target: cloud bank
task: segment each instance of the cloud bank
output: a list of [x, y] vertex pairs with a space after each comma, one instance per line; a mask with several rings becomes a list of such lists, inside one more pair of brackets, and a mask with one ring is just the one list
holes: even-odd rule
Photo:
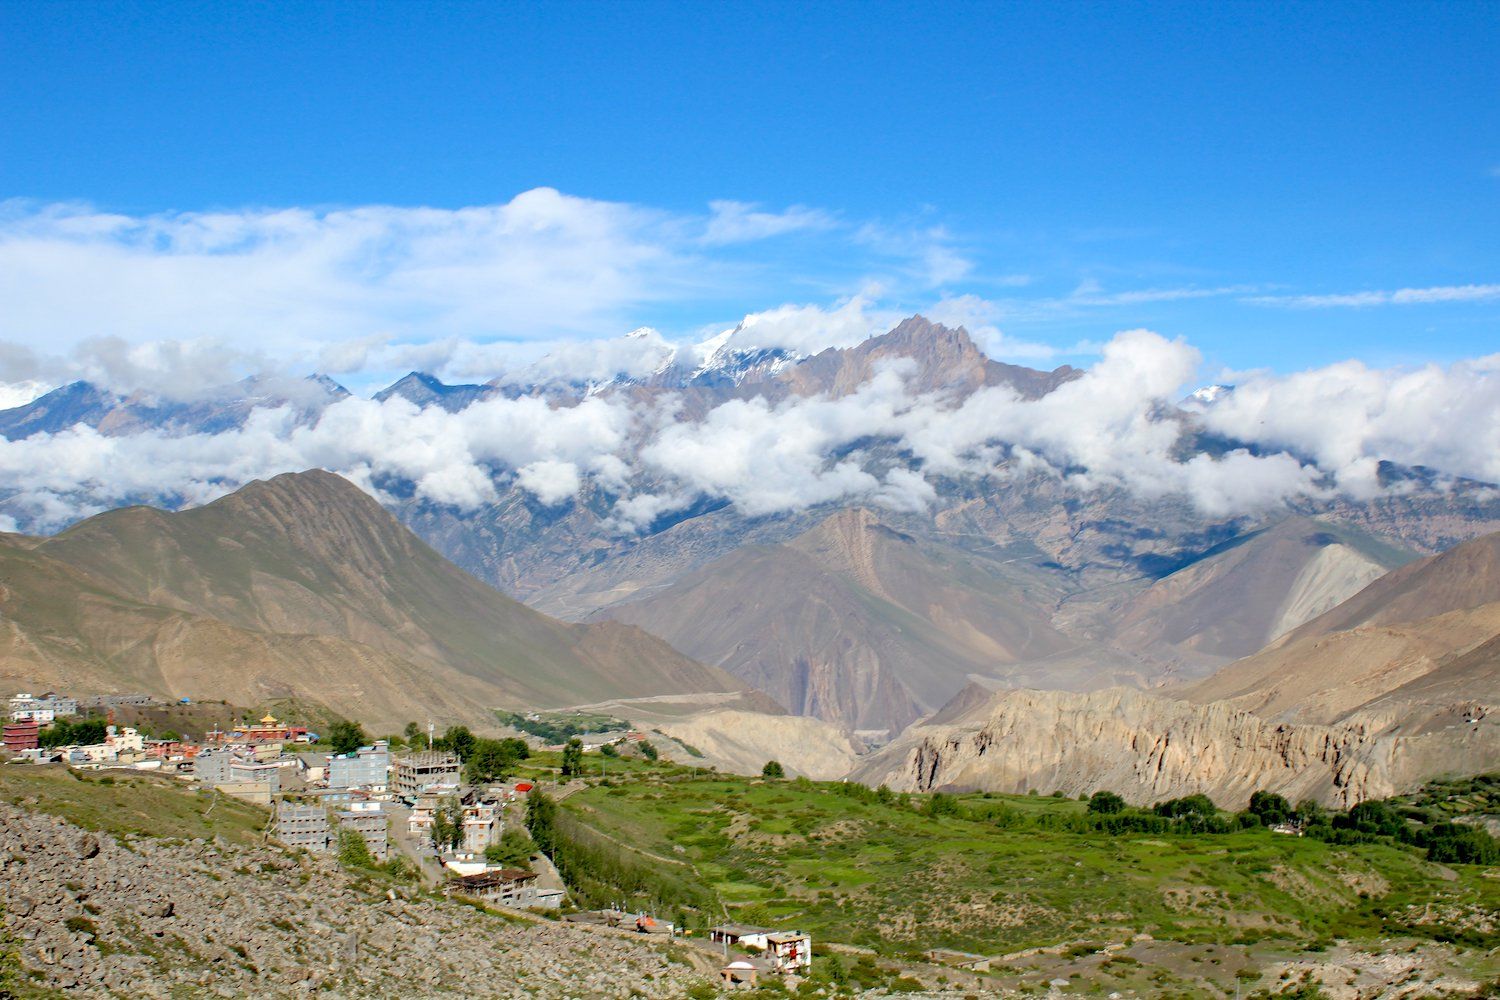
[[[691, 416], [680, 393], [604, 392], [559, 405], [535, 397], [490, 397], [455, 413], [402, 400], [343, 399], [309, 423], [287, 407], [257, 408], [242, 427], [221, 433], [172, 436], [156, 431], [109, 437], [85, 426], [0, 444], [0, 482], [11, 484], [2, 508], [26, 530], [51, 530], [87, 513], [127, 501], [164, 497], [174, 503], [201, 503], [256, 478], [315, 466], [340, 472], [379, 495], [378, 484], [404, 480], [423, 501], [472, 512], [516, 487], [545, 504], [559, 504], [593, 486], [612, 497], [611, 517], [626, 532], [705, 497], [726, 500], [747, 516], [768, 515], [831, 502], [874, 503], [901, 510], [930, 509], [941, 477], [998, 478], [1041, 471], [1082, 490], [1119, 486], [1146, 498], [1184, 495], [1210, 515], [1249, 512], [1300, 498], [1375, 494], [1377, 462], [1386, 459], [1486, 481], [1500, 481], [1500, 355], [1417, 369], [1375, 369], [1353, 361], [1287, 375], [1251, 373], [1219, 401], [1190, 417], [1175, 405], [1202, 360], [1193, 345], [1140, 329], [1115, 335], [1088, 371], [1040, 399], [1025, 399], [1003, 385], [980, 389], [961, 401], [911, 390], [912, 361], [890, 362], [848, 395], [731, 398]], [[1187, 419], [1239, 445], [1217, 455], [1183, 453], [1180, 444]], [[652, 331], [628, 339], [658, 353], [666, 349]]]

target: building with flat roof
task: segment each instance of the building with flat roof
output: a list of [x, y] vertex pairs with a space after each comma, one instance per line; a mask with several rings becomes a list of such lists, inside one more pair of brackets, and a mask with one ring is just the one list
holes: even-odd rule
[[461, 851], [478, 855], [483, 853], [487, 847], [499, 844], [504, 827], [499, 805], [492, 803], [481, 803], [464, 808]]
[[391, 758], [387, 741], [378, 741], [373, 745], [360, 748], [348, 754], [332, 755], [327, 758], [326, 784], [331, 789], [343, 789], [362, 788], [374, 791], [384, 791], [388, 787]]
[[525, 909], [560, 909], [563, 893], [559, 890], [538, 888], [538, 874], [518, 869], [499, 869], [450, 879], [444, 888], [448, 895], [461, 895], [509, 907]]
[[336, 813], [340, 830], [350, 830], [362, 838], [372, 857], [381, 863], [388, 858], [388, 826], [387, 819], [379, 803], [363, 803], [355, 802]]
[[42, 725], [51, 724], [56, 718], [76, 715], [78, 710], [78, 703], [76, 699], [64, 697], [49, 692], [39, 696], [28, 693], [19, 693], [10, 699], [8, 707], [11, 720], [17, 722], [34, 721]]
[[323, 853], [329, 850], [331, 842], [331, 831], [326, 809], [320, 805], [300, 805], [281, 801], [277, 810], [277, 838], [288, 847], [304, 849], [316, 853]]
[[440, 751], [422, 751], [395, 759], [392, 787], [396, 795], [407, 800], [414, 800], [423, 793], [444, 786], [458, 787], [461, 780], [461, 762], [456, 754]]
[[270, 794], [278, 794], [281, 788], [281, 764], [271, 761], [256, 761], [253, 756], [225, 748], [203, 748], [194, 756], [194, 779], [206, 787], [217, 787], [229, 784], [261, 783], [266, 785]]
[[6, 752], [15, 753], [38, 748], [40, 727], [38, 722], [34, 719], [27, 719], [23, 721], [4, 723], [3, 728], [3, 745]]

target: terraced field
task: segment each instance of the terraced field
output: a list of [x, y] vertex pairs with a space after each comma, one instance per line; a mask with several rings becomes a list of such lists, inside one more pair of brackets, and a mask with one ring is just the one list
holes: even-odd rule
[[[1500, 870], [1474, 865], [1437, 865], [1419, 849], [1390, 842], [1341, 845], [1254, 828], [1223, 834], [1112, 835], [1068, 830], [1086, 810], [1083, 802], [1036, 796], [960, 795], [938, 816], [924, 797], [876, 797], [832, 783], [687, 776], [664, 768], [635, 774], [629, 784], [600, 785], [570, 796], [562, 806], [582, 830], [605, 834], [618, 850], [619, 864], [663, 867], [650, 856], [680, 859], [670, 873], [713, 904], [677, 913], [691, 925], [730, 919], [807, 930], [819, 941], [859, 946], [911, 962], [933, 947], [1003, 956], [1041, 947], [1062, 955], [1095, 955], [1121, 975], [1142, 971], [1134, 953], [1171, 948], [1227, 977], [1236, 969], [1362, 943], [1370, 950], [1448, 945], [1480, 980], [1500, 974], [1493, 951], [1500, 942]], [[643, 894], [640, 905], [662, 904]]]

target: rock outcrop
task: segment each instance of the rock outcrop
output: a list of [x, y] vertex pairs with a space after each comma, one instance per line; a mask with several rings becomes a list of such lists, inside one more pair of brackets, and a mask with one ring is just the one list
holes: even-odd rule
[[963, 703], [907, 733], [857, 768], [852, 777], [868, 784], [885, 783], [898, 790], [983, 790], [1014, 793], [1060, 791], [1073, 797], [1107, 788], [1140, 805], [1202, 791], [1224, 807], [1240, 808], [1255, 790], [1272, 789], [1294, 800], [1309, 797], [1337, 806], [1396, 793], [1440, 772], [1477, 773], [1500, 765], [1500, 717], [1471, 703], [1454, 705], [1445, 723], [1411, 736], [1392, 732], [1394, 719], [1377, 715], [1355, 716], [1333, 725], [1275, 723], [1222, 702], [1197, 704], [1123, 688], [1081, 694], [1055, 691], [975, 691], [966, 692]]
[[757, 774], [768, 760], [777, 759], [790, 774], [803, 775], [816, 780], [835, 780], [847, 774], [863, 748], [857, 740], [835, 726], [810, 717], [765, 714], [746, 711], [727, 710], [706, 712], [659, 724], [656, 729], [702, 753], [704, 762], [733, 773]]

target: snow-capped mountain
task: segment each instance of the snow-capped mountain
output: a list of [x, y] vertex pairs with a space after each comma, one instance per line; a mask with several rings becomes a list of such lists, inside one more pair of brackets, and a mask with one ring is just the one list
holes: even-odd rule
[[1211, 384], [1194, 390], [1180, 403], [1184, 408], [1201, 412], [1221, 402], [1233, 393], [1235, 386], [1226, 384]]

